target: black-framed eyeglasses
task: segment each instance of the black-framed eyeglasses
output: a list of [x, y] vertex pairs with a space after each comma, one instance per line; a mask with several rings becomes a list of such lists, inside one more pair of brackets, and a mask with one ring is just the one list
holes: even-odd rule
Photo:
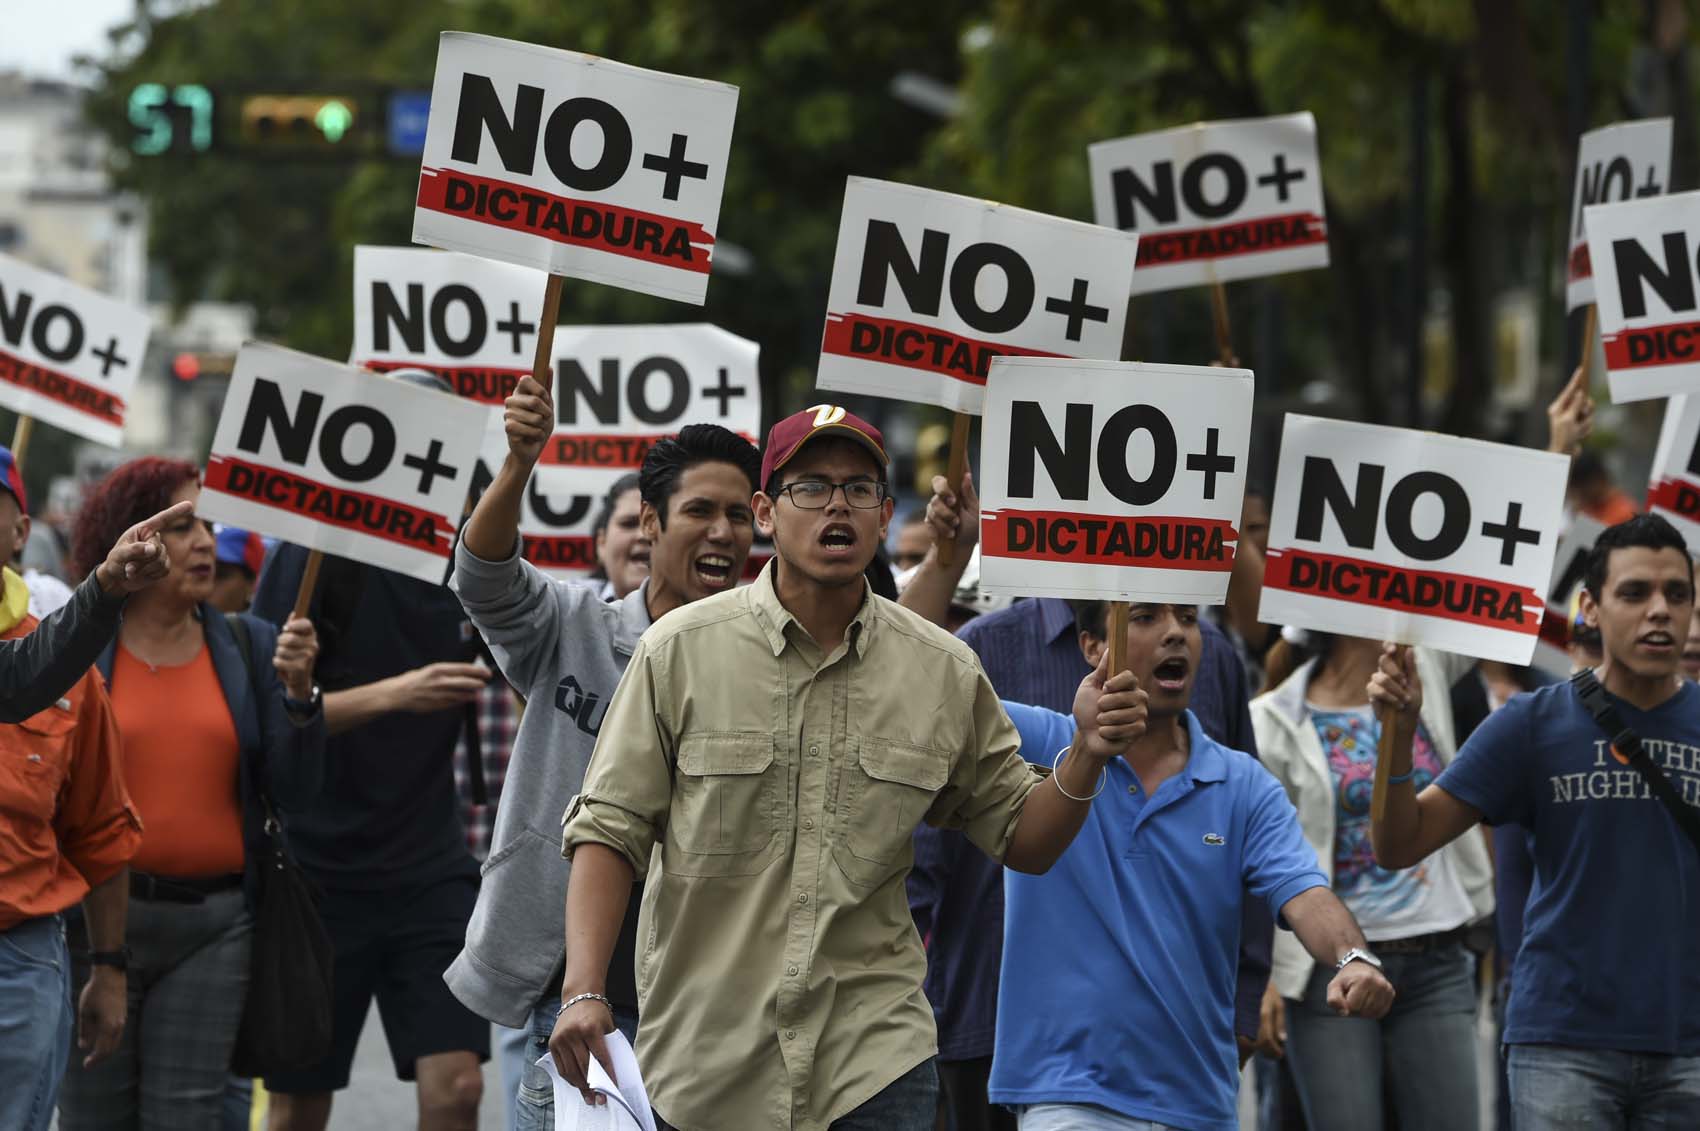
[[883, 483], [868, 479], [856, 479], [841, 484], [822, 480], [800, 480], [778, 488], [778, 494], [789, 494], [794, 505], [801, 509], [819, 510], [827, 508], [835, 491], [842, 490], [848, 506], [859, 509], [871, 509], [880, 506], [887, 496], [887, 486]]

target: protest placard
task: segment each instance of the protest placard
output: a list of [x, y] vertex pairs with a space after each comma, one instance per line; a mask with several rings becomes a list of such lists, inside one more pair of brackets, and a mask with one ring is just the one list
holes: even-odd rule
[[1095, 218], [1100, 225], [1141, 234], [1137, 268], [1132, 277], [1132, 293], [1141, 294], [1328, 266], [1327, 227], [1314, 117], [1306, 112], [1274, 117], [1202, 123], [1095, 143], [1088, 150]]
[[817, 388], [922, 402], [972, 414], [980, 413], [988, 367], [995, 356], [1018, 355], [1114, 359], [1120, 355], [1128, 289], [1138, 245], [1138, 236], [957, 195], [851, 176], [847, 186], [831, 280]]
[[1285, 421], [1272, 511], [1260, 621], [1429, 647], [1520, 665], [1530, 662], [1560, 528], [1569, 460], [1562, 455], [1429, 433], [1289, 414]]
[[980, 490], [982, 499], [981, 590], [994, 593], [1194, 604], [1224, 601], [1237, 544], [1255, 385], [1251, 371], [1197, 366], [1001, 357], [991, 363], [984, 417]]
[[414, 220], [414, 241], [505, 261], [699, 305], [705, 300], [738, 92], [726, 84], [644, 70], [590, 55], [486, 36], [446, 31], [440, 40]]
[[121, 445], [128, 402], [146, 351], [151, 325], [147, 313], [14, 258], [0, 254], [0, 405], [100, 444]]
[[759, 444], [761, 392], [758, 345], [710, 324], [562, 326], [556, 335], [554, 360], [557, 425], [540, 458], [536, 474], [549, 493], [599, 497], [614, 477], [639, 468], [653, 442], [691, 423], [717, 423]]
[[215, 433], [198, 508], [199, 515], [429, 581], [444, 580], [455, 533], [491, 414], [486, 406], [265, 343], [249, 343], [240, 351]]
[[1557, 544], [1550, 581], [1546, 590], [1545, 610], [1540, 628], [1538, 641], [1531, 664], [1559, 679], [1569, 677], [1572, 665], [1568, 650], [1572, 630], [1571, 612], [1576, 594], [1582, 588], [1587, 563], [1595, 541], [1605, 528], [1604, 524], [1584, 515], [1575, 515], [1562, 531]]
[[417, 248], [358, 246], [354, 258], [354, 346], [351, 363], [375, 371], [420, 370], [442, 376], [461, 397], [499, 406], [512, 392], [519, 378], [531, 372], [547, 278], [542, 272], [475, 256]]
[[1700, 552], [1700, 396], [1682, 396], [1669, 399], [1647, 494], [1647, 508], [1668, 518], [1688, 542], [1692, 551]]
[[1700, 193], [1691, 192], [1621, 203], [1588, 206], [1584, 211], [1601, 336], [1608, 372], [1611, 399], [1615, 404], [1700, 391], [1700, 307], [1696, 297], [1696, 253], [1700, 251]]
[[1627, 201], [1662, 194], [1668, 185], [1672, 145], [1672, 119], [1660, 118], [1613, 124], [1581, 135], [1579, 145], [1568, 241], [1566, 301], [1569, 312], [1595, 301], [1594, 281], [1583, 210], [1595, 204]]

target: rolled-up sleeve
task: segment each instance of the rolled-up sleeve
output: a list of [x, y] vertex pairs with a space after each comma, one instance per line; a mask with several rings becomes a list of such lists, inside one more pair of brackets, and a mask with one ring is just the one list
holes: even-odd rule
[[967, 751], [957, 759], [946, 788], [927, 817], [929, 823], [946, 828], [960, 829], [977, 848], [1001, 863], [1004, 859], [1029, 793], [1043, 778], [1022, 758], [1020, 734], [1003, 709], [988, 678], [975, 666], [973, 673], [973, 739]]
[[112, 876], [133, 856], [141, 843], [142, 825], [125, 788], [121, 764], [121, 741], [111, 703], [98, 678], [86, 679], [65, 791], [54, 822], [60, 850], [92, 889]]
[[621, 853], [631, 864], [639, 881], [645, 877], [654, 844], [664, 835], [672, 794], [673, 768], [676, 752], [672, 728], [663, 715], [663, 705], [676, 701], [667, 692], [667, 665], [641, 639], [609, 704], [580, 794], [574, 797], [563, 815], [562, 854], [569, 858], [580, 843], [599, 843]]

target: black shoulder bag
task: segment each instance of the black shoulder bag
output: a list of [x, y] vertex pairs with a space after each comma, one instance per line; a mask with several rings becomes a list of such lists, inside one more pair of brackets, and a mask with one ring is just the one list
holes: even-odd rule
[[1700, 851], [1700, 812], [1685, 803], [1663, 771], [1653, 763], [1643, 747], [1640, 737], [1627, 727], [1593, 671], [1584, 667], [1571, 677], [1570, 682], [1585, 707], [1610, 739], [1614, 752], [1625, 758], [1646, 782], [1651, 792], [1667, 809], [1696, 848]]
[[[268, 843], [260, 861], [260, 880], [246, 1001], [230, 1068], [238, 1076], [262, 1078], [276, 1072], [302, 1068], [317, 1062], [331, 1050], [333, 1027], [332, 1000], [333, 950], [319, 915], [311, 885], [287, 849], [267, 783], [264, 743], [255, 768], [255, 788], [265, 814], [264, 832]], [[227, 614], [227, 621], [236, 639], [259, 711], [265, 711], [265, 698], [255, 676], [249, 627], [238, 614]]]

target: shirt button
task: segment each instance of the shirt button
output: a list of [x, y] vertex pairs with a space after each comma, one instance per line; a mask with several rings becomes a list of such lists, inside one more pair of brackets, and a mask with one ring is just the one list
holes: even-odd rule
[[811, 745], [809, 749], [809, 754], [812, 756], [819, 756], [819, 747], [817, 743], [816, 745]]
[[1137, 795], [1138, 791], [1138, 785], [1130, 785], [1128, 788], [1128, 793], [1131, 795]]
[[814, 826], [813, 818], [805, 818], [803, 821], [803, 827], [811, 831]]
[[784, 1037], [788, 1040], [794, 1040], [796, 1035], [795, 1030], [787, 1030]]
[[808, 901], [808, 895], [805, 893], [799, 895], [797, 901], [799, 905], [806, 905]]
[[794, 976], [798, 974], [799, 970], [798, 966], [792, 964], [787, 966], [787, 971], [789, 975]]

